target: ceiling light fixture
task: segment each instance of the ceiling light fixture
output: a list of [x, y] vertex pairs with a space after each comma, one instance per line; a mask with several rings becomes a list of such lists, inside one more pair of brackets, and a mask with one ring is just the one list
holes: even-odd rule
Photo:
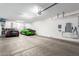
[[37, 6], [34, 6], [32, 10], [33, 13], [38, 13], [39, 12], [41, 8]]

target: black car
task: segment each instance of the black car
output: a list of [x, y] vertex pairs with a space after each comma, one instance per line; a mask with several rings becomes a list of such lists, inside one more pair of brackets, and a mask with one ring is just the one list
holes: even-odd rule
[[19, 31], [15, 29], [11, 28], [7, 28], [3, 31], [5, 32], [5, 37], [15, 37], [19, 36]]

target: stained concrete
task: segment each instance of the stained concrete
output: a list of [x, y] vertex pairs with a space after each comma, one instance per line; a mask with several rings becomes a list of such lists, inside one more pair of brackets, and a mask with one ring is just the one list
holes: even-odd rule
[[55, 38], [48, 38], [36, 36], [28, 36], [30, 37], [26, 36], [20, 35], [22, 36], [9, 38], [5, 38], [1, 39], [0, 37], [0, 56], [79, 56], [79, 44], [78, 43], [76, 44], [72, 42], [63, 41], [54, 39]]

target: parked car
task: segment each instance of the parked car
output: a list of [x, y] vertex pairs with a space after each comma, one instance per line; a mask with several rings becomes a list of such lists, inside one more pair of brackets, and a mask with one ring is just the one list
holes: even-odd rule
[[7, 28], [3, 31], [5, 32], [5, 37], [15, 37], [19, 36], [19, 31], [12, 28]]
[[31, 36], [36, 34], [36, 31], [31, 29], [22, 29], [21, 32], [22, 35]]

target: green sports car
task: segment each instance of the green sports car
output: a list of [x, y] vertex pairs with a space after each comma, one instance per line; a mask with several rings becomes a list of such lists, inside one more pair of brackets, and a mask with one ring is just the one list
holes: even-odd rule
[[31, 36], [37, 34], [35, 32], [37, 31], [30, 29], [22, 29], [21, 32], [22, 35]]

